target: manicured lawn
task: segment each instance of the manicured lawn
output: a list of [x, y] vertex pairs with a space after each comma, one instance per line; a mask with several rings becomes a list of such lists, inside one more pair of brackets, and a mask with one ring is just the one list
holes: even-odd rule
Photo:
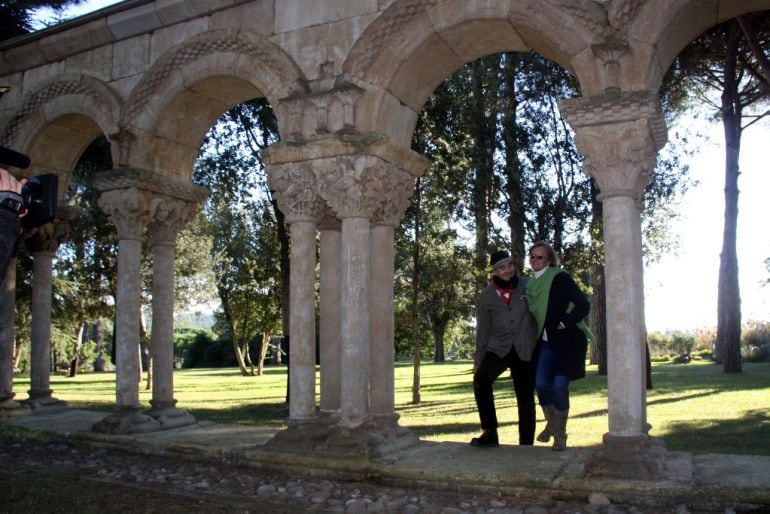
[[[669, 449], [679, 451], [756, 454], [770, 455], [770, 363], [745, 363], [742, 374], [723, 374], [719, 365], [701, 361], [694, 361], [687, 365], [653, 363], [653, 390], [648, 391], [648, 419], [653, 427], [650, 435], [663, 437]], [[284, 403], [286, 391], [286, 368], [267, 368], [263, 377], [241, 377], [237, 369], [208, 369], [180, 370], [175, 373], [175, 395], [179, 407], [188, 410], [199, 420], [281, 427], [288, 414], [288, 406]], [[466, 442], [478, 433], [478, 420], [471, 388], [471, 363], [466, 360], [438, 364], [428, 363], [421, 368], [421, 405], [411, 405], [412, 363], [396, 363], [396, 409], [401, 415], [401, 424], [410, 428], [425, 440]], [[569, 442], [572, 446], [596, 446], [608, 430], [606, 377], [598, 376], [595, 368], [589, 367], [588, 377], [572, 384]], [[67, 401], [72, 408], [110, 411], [115, 404], [114, 374], [109, 373], [83, 373], [74, 378], [50, 377], [55, 397]], [[496, 392], [501, 442], [515, 444], [517, 440], [515, 401], [510, 381], [505, 374], [497, 383]], [[18, 399], [24, 399], [29, 388], [29, 377], [18, 377], [13, 384]], [[149, 406], [150, 393], [141, 383], [140, 401]], [[543, 419], [538, 413], [539, 429]]]

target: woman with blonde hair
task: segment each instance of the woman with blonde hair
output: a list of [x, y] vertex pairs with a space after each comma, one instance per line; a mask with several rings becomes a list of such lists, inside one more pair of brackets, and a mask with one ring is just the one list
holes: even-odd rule
[[561, 268], [553, 248], [546, 242], [535, 242], [529, 250], [530, 265], [534, 275], [527, 283], [526, 291], [529, 307], [537, 323], [540, 345], [536, 371], [536, 389], [539, 401], [547, 422], [545, 429], [536, 437], [539, 442], [547, 442], [553, 437], [553, 450], [565, 450], [567, 437], [566, 427], [569, 410], [569, 382], [585, 376], [585, 361], [588, 339], [593, 337], [585, 322], [591, 304], [571, 276]]

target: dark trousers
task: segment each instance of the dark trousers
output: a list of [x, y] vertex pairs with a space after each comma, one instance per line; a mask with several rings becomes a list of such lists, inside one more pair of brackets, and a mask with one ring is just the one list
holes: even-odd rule
[[473, 383], [474, 387], [474, 394], [483, 430], [494, 429], [498, 427], [493, 391], [493, 385], [496, 380], [506, 369], [510, 369], [517, 401], [519, 424], [519, 445], [532, 445], [534, 441], [535, 425], [535, 377], [537, 356], [533, 355], [532, 361], [526, 362], [521, 360], [514, 348], [507, 356], [502, 358], [491, 352], [487, 352], [484, 356], [474, 375]]

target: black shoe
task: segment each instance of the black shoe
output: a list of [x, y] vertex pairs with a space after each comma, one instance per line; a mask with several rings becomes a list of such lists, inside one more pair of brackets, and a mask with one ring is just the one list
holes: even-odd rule
[[496, 430], [484, 430], [480, 437], [472, 438], [470, 445], [476, 447], [494, 448], [499, 447], [498, 435]]

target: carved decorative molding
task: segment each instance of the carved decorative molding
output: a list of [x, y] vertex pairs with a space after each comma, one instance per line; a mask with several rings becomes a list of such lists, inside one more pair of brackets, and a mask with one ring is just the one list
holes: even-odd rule
[[319, 186], [319, 194], [325, 200], [340, 219], [353, 218], [364, 218], [371, 219], [385, 197], [386, 192], [384, 179], [388, 172], [386, 164], [381, 159], [366, 155], [354, 155], [330, 159], [324, 159], [313, 162], [313, 168], [316, 174]]
[[286, 217], [287, 222], [312, 221], [317, 222], [323, 215], [325, 206], [319, 195], [316, 177], [309, 162], [293, 163], [268, 167], [268, 182], [280, 209]]
[[71, 81], [58, 81], [50, 83], [27, 97], [19, 109], [7, 124], [0, 139], [0, 144], [5, 145], [9, 145], [13, 143], [20, 127], [28, 117], [40, 111], [43, 106], [61, 96], [70, 95], [81, 95], [86, 97], [98, 105], [100, 105], [107, 109], [106, 103], [97, 90], [83, 83], [73, 80]]
[[104, 192], [115, 189], [125, 189], [134, 187], [138, 189], [196, 203], [200, 202], [206, 199], [209, 193], [208, 188], [185, 181], [174, 180], [159, 174], [136, 168], [121, 168], [96, 174], [92, 181], [92, 185], [96, 190]]
[[117, 228], [118, 239], [122, 240], [126, 239], [141, 240], [145, 227], [153, 220], [157, 203], [152, 201], [153, 197], [152, 192], [141, 190], [135, 187], [131, 187], [123, 189], [111, 189], [102, 193], [98, 202], [99, 207], [108, 215], [110, 220]]
[[355, 86], [346, 86], [299, 97], [293, 97], [282, 100], [276, 107], [276, 113], [287, 136], [286, 141], [298, 141], [315, 136], [329, 133], [344, 132], [355, 132], [355, 123], [356, 103], [363, 92]]
[[199, 204], [193, 202], [163, 195], [159, 195], [152, 198], [155, 205], [155, 217], [153, 222], [148, 226], [153, 239], [153, 244], [171, 244], [175, 243], [177, 236], [187, 223], [194, 218]]
[[388, 171], [382, 178], [384, 193], [382, 200], [372, 219], [373, 224], [390, 226], [395, 227], [399, 225], [400, 221], [411, 202], [411, 198], [414, 192], [416, 178], [408, 173], [393, 166], [387, 166]]
[[641, 119], [648, 120], [650, 131], [656, 150], [662, 148], [667, 140], [667, 130], [661, 107], [658, 93], [646, 91], [638, 92], [614, 92], [599, 96], [573, 98], [559, 102], [560, 110], [573, 128], [596, 125], [601, 125], [626, 122]]

